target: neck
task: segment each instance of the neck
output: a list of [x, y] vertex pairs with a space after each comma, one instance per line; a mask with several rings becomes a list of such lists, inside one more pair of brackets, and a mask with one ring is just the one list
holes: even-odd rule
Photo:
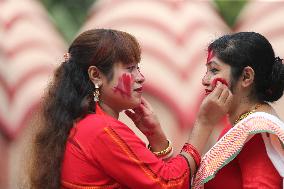
[[112, 108], [106, 104], [104, 103], [100, 103], [100, 107], [101, 107], [103, 111], [112, 117], [116, 119], [118, 119], [119, 115], [119, 111], [116, 111]]
[[236, 105], [236, 108], [229, 113], [229, 119], [232, 125], [233, 123], [233, 126], [235, 122], [241, 115], [251, 111], [255, 109], [258, 103], [259, 102], [253, 101], [251, 101], [251, 103], [248, 99], [246, 102], [243, 102]]

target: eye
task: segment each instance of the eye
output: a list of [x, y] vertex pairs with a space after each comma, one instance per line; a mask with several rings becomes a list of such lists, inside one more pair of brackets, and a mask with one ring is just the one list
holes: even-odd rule
[[132, 71], [137, 67], [135, 66], [129, 66], [126, 68], [130, 71]]
[[140, 67], [137, 65], [131, 65], [133, 66], [128, 66], [127, 69], [128, 70], [131, 72], [135, 70], [136, 68], [139, 72], [140, 71]]
[[210, 68], [212, 69], [208, 70], [214, 74], [216, 74], [219, 70], [215, 68]]

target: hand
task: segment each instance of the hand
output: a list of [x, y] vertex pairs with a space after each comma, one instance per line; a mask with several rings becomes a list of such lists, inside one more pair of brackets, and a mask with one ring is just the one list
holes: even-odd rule
[[158, 120], [156, 115], [154, 114], [153, 109], [149, 103], [143, 98], [142, 99], [141, 104], [137, 107], [132, 110], [134, 111], [126, 110], [125, 113], [134, 123], [139, 130], [147, 137], [153, 135], [156, 130], [160, 130], [160, 124]]
[[231, 92], [225, 84], [223, 84], [219, 81], [218, 80], [217, 85], [213, 91], [204, 99], [200, 107], [200, 109], [199, 113], [197, 117], [197, 120], [203, 124], [201, 125], [208, 125], [213, 126], [219, 123], [220, 119], [225, 116], [228, 112], [231, 105], [232, 99], [232, 94]]
[[125, 114], [132, 120], [136, 126], [147, 138], [151, 147], [151, 150], [155, 151], [159, 151], [163, 150], [168, 147], [168, 141], [166, 137], [166, 136], [162, 130], [159, 122], [156, 115], [154, 114], [153, 109], [149, 103], [143, 98], [142, 99], [141, 104], [136, 108], [133, 109], [133, 112], [129, 110], [125, 110]]

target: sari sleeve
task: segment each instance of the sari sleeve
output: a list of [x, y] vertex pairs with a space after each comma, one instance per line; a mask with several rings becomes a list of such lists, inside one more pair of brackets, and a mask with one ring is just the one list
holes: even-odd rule
[[121, 184], [129, 188], [143, 188], [160, 189], [164, 188], [187, 189], [190, 187], [190, 169], [187, 160], [181, 155], [174, 157], [167, 161], [157, 158], [135, 134], [128, 127], [121, 123], [114, 126], [105, 127], [103, 132], [93, 141], [93, 151], [91, 152], [93, 157], [100, 165], [105, 173]]
[[243, 188], [246, 189], [269, 188], [274, 189], [278, 188], [282, 188], [282, 179], [270, 160], [267, 154], [264, 142], [262, 138], [261, 134], [257, 134], [251, 138], [244, 146], [242, 150], [238, 156], [237, 156], [239, 163], [241, 171], [243, 183]]

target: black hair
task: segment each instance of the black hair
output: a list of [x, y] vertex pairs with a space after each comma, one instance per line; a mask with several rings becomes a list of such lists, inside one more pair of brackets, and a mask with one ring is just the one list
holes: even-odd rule
[[223, 61], [226, 65], [227, 64], [231, 66], [231, 72], [233, 80], [237, 80], [242, 75], [243, 70], [246, 66], [250, 66], [254, 70], [255, 74], [253, 90], [251, 95], [257, 98], [258, 101], [263, 102], [273, 102], [278, 100], [283, 95], [284, 83], [284, 67], [282, 61], [279, 57], [275, 57], [274, 51], [271, 45], [267, 39], [259, 33], [251, 32], [240, 32], [233, 34], [229, 35], [225, 35], [219, 38], [210, 44], [208, 48], [208, 51], [212, 50], [216, 57]]

